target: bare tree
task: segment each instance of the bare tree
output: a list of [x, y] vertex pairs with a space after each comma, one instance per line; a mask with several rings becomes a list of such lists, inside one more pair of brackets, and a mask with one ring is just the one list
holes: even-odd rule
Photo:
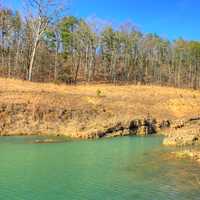
[[32, 80], [32, 75], [35, 58], [36, 54], [37, 48], [43, 36], [49, 25], [49, 24], [54, 23], [55, 20], [58, 16], [63, 8], [60, 5], [56, 0], [28, 0], [27, 4], [28, 6], [28, 10], [29, 12], [26, 21], [29, 22], [30, 26], [31, 26], [31, 30], [33, 33], [33, 38], [32, 36], [33, 44], [32, 51], [29, 65], [28, 70], [28, 81]]
[[200, 88], [200, 41], [188, 41], [180, 38], [173, 42], [154, 34], [146, 34], [142, 33], [131, 23], [125, 23], [118, 27], [114, 27], [110, 24], [100, 26], [94, 18], [83, 20], [73, 16], [61, 15], [62, 8], [59, 4], [60, 0], [25, 0], [28, 6], [27, 13], [24, 18], [20, 13], [4, 7], [0, 7], [0, 76], [21, 78], [30, 80], [41, 81], [52, 81], [70, 83], [75, 83], [79, 81], [104, 81], [116, 83], [123, 82], [130, 82], [134, 83], [167, 85], [179, 87], [188, 87], [196, 89]]

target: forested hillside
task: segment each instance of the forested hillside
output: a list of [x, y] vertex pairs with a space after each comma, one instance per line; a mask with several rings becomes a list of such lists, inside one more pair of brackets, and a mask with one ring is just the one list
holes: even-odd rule
[[56, 82], [75, 83], [84, 81], [89, 82], [127, 83], [128, 82], [136, 84], [153, 84], [166, 85], [180, 87], [188, 87], [196, 89], [200, 87], [200, 41], [187, 41], [180, 38], [175, 41], [170, 41], [153, 33], [143, 33], [132, 24], [126, 22], [117, 27], [113, 27], [109, 25], [102, 26], [94, 21], [81, 19], [72, 16], [68, 16], [54, 1], [42, 0], [29, 1], [29, 11], [27, 14], [1, 6], [0, 11], [0, 74], [2, 77], [15, 78], [43, 82]]

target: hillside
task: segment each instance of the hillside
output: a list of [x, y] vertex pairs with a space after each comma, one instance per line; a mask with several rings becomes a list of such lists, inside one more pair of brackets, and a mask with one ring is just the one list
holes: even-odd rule
[[59, 85], [48, 83], [35, 83], [17, 80], [7, 79], [0, 79], [0, 131], [1, 135], [18, 135], [41, 134], [48, 134], [65, 135], [75, 137], [89, 138], [102, 134], [106, 131], [114, 132], [123, 129], [122, 124], [127, 124], [124, 126], [129, 126], [131, 121], [136, 120], [144, 120], [147, 116], [161, 123], [165, 120], [170, 120], [185, 119], [200, 116], [200, 92], [192, 90], [171, 88], [169, 87], [130, 85], [121, 86], [107, 85], [79, 85], [75, 86]]

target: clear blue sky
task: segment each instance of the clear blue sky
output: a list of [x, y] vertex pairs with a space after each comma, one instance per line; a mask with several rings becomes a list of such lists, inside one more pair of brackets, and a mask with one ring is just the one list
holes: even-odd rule
[[[200, 40], [200, 0], [70, 0], [70, 9], [69, 13], [79, 17], [86, 18], [91, 16], [95, 16], [104, 20], [109, 21], [116, 25], [121, 23], [125, 21], [131, 21], [138, 26], [140, 30], [144, 32], [151, 32], [156, 33], [163, 37], [167, 38], [171, 40], [175, 39], [181, 36], [185, 39], [196, 40]], [[17, 8], [19, 9], [21, 7], [20, 0], [5, 0], [10, 7]]]

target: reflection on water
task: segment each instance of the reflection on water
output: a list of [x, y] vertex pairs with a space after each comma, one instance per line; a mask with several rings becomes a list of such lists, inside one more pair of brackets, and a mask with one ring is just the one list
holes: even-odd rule
[[34, 144], [35, 140], [42, 139], [37, 137], [14, 137], [12, 138], [6, 137], [0, 139], [0, 195], [1, 199], [23, 200], [36, 199], [41, 200], [46, 199], [50, 200], [61, 199], [76, 199], [99, 200], [104, 199], [127, 200], [131, 199], [142, 200], [200, 200], [200, 168], [196, 163], [191, 160], [182, 160], [172, 158], [169, 152], [173, 150], [161, 146], [162, 138], [158, 137], [150, 137], [144, 138], [130, 137], [92, 141], [69, 141], [64, 143], [42, 144]]

